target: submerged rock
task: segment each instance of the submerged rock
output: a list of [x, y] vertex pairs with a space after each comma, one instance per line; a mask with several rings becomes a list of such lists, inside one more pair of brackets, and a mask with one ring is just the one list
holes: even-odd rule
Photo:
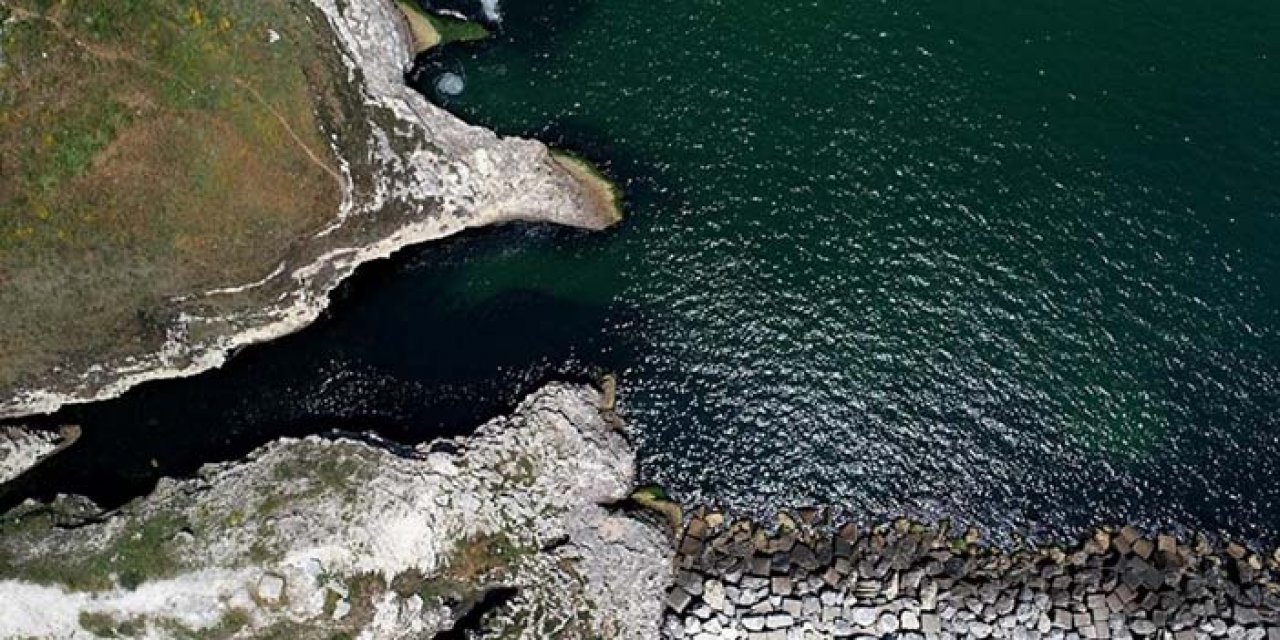
[[271, 443], [242, 462], [206, 467], [196, 479], [162, 482], [155, 492], [99, 522], [70, 529], [53, 528], [37, 516], [5, 521], [0, 534], [0, 636], [82, 637], [123, 626], [160, 637], [236, 632], [239, 638], [285, 633], [300, 637], [429, 637], [466, 618], [512, 637], [545, 637], [545, 629], [557, 629], [556, 637], [657, 638], [671, 569], [669, 540], [660, 528], [600, 506], [626, 497], [633, 490], [633, 451], [601, 414], [599, 393], [585, 387], [552, 385], [529, 396], [510, 417], [497, 418], [456, 443], [457, 454], [316, 437]]
[[435, 87], [442, 94], [449, 96], [456, 96], [462, 94], [465, 88], [465, 83], [463, 79], [459, 74], [449, 72], [443, 74], [436, 80]]

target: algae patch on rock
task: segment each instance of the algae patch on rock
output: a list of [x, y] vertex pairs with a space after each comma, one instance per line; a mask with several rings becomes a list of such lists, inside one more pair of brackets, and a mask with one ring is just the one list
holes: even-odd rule
[[420, 53], [435, 47], [441, 43], [441, 35], [435, 28], [427, 14], [411, 0], [398, 0], [396, 4], [403, 14], [409, 27], [416, 52]]
[[415, 0], [397, 0], [396, 4], [403, 14], [408, 24], [411, 33], [415, 51], [420, 53], [450, 42], [462, 42], [483, 40], [491, 36], [491, 32], [481, 24], [425, 11]]
[[586, 186], [597, 209], [606, 213], [611, 225], [621, 222], [624, 217], [621, 190], [615, 183], [602, 173], [598, 167], [584, 158], [566, 150], [553, 149], [550, 154], [553, 160], [572, 175], [582, 184]]

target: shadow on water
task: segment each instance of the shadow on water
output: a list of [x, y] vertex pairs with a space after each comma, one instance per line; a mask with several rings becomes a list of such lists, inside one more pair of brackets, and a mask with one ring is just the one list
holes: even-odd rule
[[504, 29], [500, 34], [504, 50], [529, 55], [544, 55], [549, 52], [553, 53], [586, 23], [600, 0], [557, 0], [550, 2], [508, 2], [501, 5]]
[[48, 499], [59, 493], [84, 494], [109, 510], [151, 490], [161, 476], [189, 476], [205, 463], [237, 459], [274, 438], [324, 433], [333, 430], [374, 431], [391, 440], [412, 443], [463, 434], [484, 420], [511, 410], [522, 396], [551, 378], [583, 380], [625, 365], [633, 347], [604, 331], [606, 315], [616, 317], [619, 311], [598, 303], [569, 300], [514, 286], [479, 297], [458, 295], [458, 279], [471, 263], [536, 245], [590, 245], [594, 238], [575, 231], [518, 225], [480, 232], [405, 251], [392, 259], [369, 264], [335, 292], [331, 312], [307, 329], [279, 340], [243, 350], [222, 369], [186, 379], [147, 383], [112, 401], [69, 407], [52, 416], [16, 421], [35, 425], [80, 424], [85, 432], [77, 444], [28, 473], [0, 494], [0, 512], [28, 498]]

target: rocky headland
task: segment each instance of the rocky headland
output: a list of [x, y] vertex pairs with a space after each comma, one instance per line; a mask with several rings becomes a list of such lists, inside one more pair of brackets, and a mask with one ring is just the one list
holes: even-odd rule
[[208, 467], [195, 479], [162, 482], [155, 492], [111, 514], [98, 514], [82, 500], [67, 498], [52, 506], [29, 504], [7, 515], [0, 527], [0, 637], [167, 637], [430, 638], [462, 626], [480, 627], [508, 638], [653, 638], [659, 635], [665, 591], [672, 575], [670, 543], [662, 528], [612, 507], [633, 491], [633, 452], [596, 390], [553, 384], [529, 396], [511, 416], [492, 420], [464, 439], [407, 448], [367, 438], [281, 440], [261, 449], [245, 461]]
[[51, 504], [28, 503], [0, 518], [0, 637], [204, 637], [208, 638], [459, 637], [468, 632], [527, 638], [635, 638], [736, 639], [863, 638], [1174, 639], [1277, 640], [1280, 636], [1280, 555], [1205, 536], [1150, 535], [1133, 527], [1100, 528], [1078, 545], [1002, 549], [984, 543], [977, 534], [900, 520], [868, 528], [823, 509], [801, 509], [764, 524], [700, 508], [689, 511], [635, 486], [635, 456], [613, 407], [614, 385], [608, 379], [602, 390], [555, 384], [530, 395], [511, 416], [491, 420], [468, 437], [407, 447], [364, 435], [279, 440], [239, 462], [207, 466], [195, 479], [162, 481], [154, 493], [107, 514], [82, 498], [66, 496]]
[[[0, 132], [22, 142], [44, 135], [48, 158], [33, 150], [28, 173], [48, 176], [0, 188], [0, 224], [0, 387], [0, 418], [51, 411], [66, 403], [110, 398], [145, 380], [190, 375], [219, 365], [238, 347], [279, 337], [312, 322], [327, 305], [330, 292], [362, 263], [388, 256], [406, 245], [437, 239], [473, 227], [524, 219], [598, 230], [619, 220], [617, 196], [594, 176], [535, 141], [505, 138], [458, 120], [405, 85], [404, 75], [416, 49], [404, 15], [391, 0], [315, 0], [306, 3], [218, 1], [190, 11], [163, 2], [136, 3], [117, 13], [89, 3], [20, 3], [0, 9], [5, 67], [0, 69]], [[96, 72], [72, 74], [119, 116], [109, 122], [74, 124], [99, 112], [59, 114], [47, 102], [25, 103], [33, 87], [61, 81], [50, 60]], [[218, 145], [236, 143], [214, 166], [166, 175], [177, 161], [160, 157], [166, 146], [181, 150], [185, 136], [149, 144], [144, 136], [170, 120], [193, 140], [194, 155], [219, 153]], [[38, 125], [52, 115], [64, 116], [66, 133], [41, 134]], [[277, 175], [256, 164], [272, 153], [292, 162]], [[129, 38], [130, 29], [149, 30], [149, 38]], [[203, 85], [187, 87], [187, 74], [201, 76]], [[74, 152], [78, 163], [64, 167], [65, 155]], [[252, 194], [252, 203], [222, 200]], [[208, 60], [209, 70], [182, 67]]]

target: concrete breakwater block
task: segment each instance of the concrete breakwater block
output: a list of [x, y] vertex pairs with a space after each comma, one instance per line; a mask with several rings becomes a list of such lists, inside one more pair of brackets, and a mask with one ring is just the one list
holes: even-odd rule
[[774, 639], [847, 637], [1068, 639], [1073, 640], [1224, 638], [1234, 640], [1280, 640], [1280, 564], [1275, 554], [1265, 558], [1238, 543], [1214, 544], [1201, 535], [1188, 542], [1166, 534], [1148, 536], [1134, 527], [1100, 528], [1074, 547], [1000, 550], [982, 544], [976, 531], [953, 537], [944, 526], [928, 526], [903, 520], [870, 529], [850, 524], [834, 527], [818, 509], [781, 517], [778, 526], [767, 529], [747, 520], [734, 521], [699, 509], [677, 542], [676, 568], [663, 627], [665, 637], [710, 640], [714, 638]]

